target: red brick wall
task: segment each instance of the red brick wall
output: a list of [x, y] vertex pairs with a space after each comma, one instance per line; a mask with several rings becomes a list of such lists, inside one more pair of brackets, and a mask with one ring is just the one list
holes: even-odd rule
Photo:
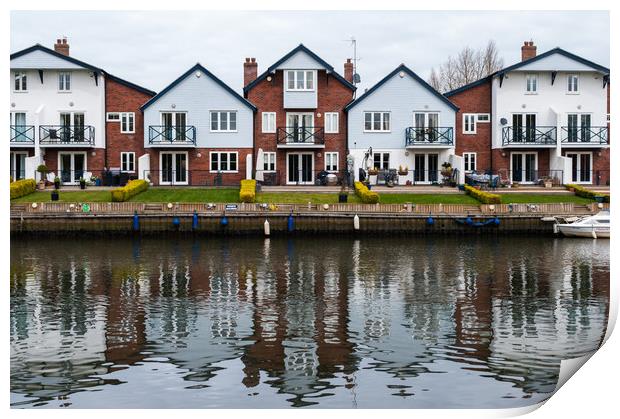
[[90, 172], [94, 175], [101, 176], [101, 173], [104, 167], [104, 156], [105, 150], [102, 148], [87, 148], [89, 149], [79, 148], [64, 147], [62, 148], [47, 148], [43, 149], [44, 155], [44, 163], [50, 171], [58, 175], [58, 153], [67, 152], [76, 152], [80, 151], [86, 153], [86, 171]]
[[109, 78], [106, 82], [106, 112], [134, 112], [135, 116], [135, 133], [129, 134], [122, 134], [120, 131], [120, 121], [106, 122], [107, 150], [107, 167], [121, 168], [120, 152], [135, 152], [137, 171], [137, 161], [140, 156], [145, 154], [144, 143], [144, 131], [143, 116], [140, 106], [150, 99], [152, 96], [132, 88], [119, 83]]
[[[281, 184], [286, 183], [286, 156], [287, 152], [301, 151], [297, 149], [276, 149], [276, 133], [262, 133], [262, 112], [276, 112], [276, 127], [286, 127], [286, 112], [313, 112], [316, 127], [324, 127], [324, 113], [329, 112], [339, 112], [339, 134], [325, 134], [325, 149], [304, 150], [302, 151], [314, 152], [314, 171], [318, 172], [324, 169], [324, 152], [339, 152], [339, 170], [346, 169], [346, 152], [347, 124], [344, 106], [352, 100], [352, 91], [330, 75], [323, 71], [318, 71], [317, 83], [318, 105], [316, 109], [284, 109], [283, 104], [283, 71], [277, 71], [272, 77], [272, 81], [263, 80], [247, 93], [247, 97], [258, 109], [255, 119], [255, 150], [261, 148], [265, 151], [271, 151], [276, 152], [276, 166]], [[256, 155], [254, 159], [254, 169], [261, 169], [256, 166]]]
[[449, 99], [459, 107], [456, 117], [455, 148], [457, 155], [462, 156], [464, 152], [475, 152], [477, 159], [477, 170], [486, 170], [491, 168], [491, 122], [486, 123], [477, 123], [477, 134], [463, 134], [463, 113], [491, 113], [491, 82], [489, 81], [449, 97]]

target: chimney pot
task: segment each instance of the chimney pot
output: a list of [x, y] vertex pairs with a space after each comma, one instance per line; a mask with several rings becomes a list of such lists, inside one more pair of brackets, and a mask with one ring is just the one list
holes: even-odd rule
[[344, 77], [348, 82], [352, 83], [353, 81], [353, 65], [352, 61], [349, 57], [344, 64]]
[[69, 45], [66, 37], [62, 37], [64, 38], [57, 38], [56, 44], [54, 46], [54, 51], [55, 51], [66, 56], [69, 56], [70, 47]]
[[243, 65], [244, 69], [244, 86], [246, 86], [257, 78], [258, 69], [258, 65], [255, 58], [246, 58]]
[[536, 57], [537, 53], [537, 47], [535, 46], [533, 41], [525, 41], [523, 46], [521, 47], [522, 55], [522, 61], [523, 61]]

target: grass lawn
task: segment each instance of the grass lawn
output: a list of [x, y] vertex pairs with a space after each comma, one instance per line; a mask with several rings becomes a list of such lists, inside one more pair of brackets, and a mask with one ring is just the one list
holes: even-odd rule
[[392, 204], [398, 204], [410, 202], [416, 204], [436, 204], [440, 203], [447, 204], [470, 204], [477, 205], [480, 203], [470, 196], [463, 194], [404, 194], [396, 193], [394, 194], [391, 193], [387, 194], [380, 194], [379, 203]]
[[[64, 202], [111, 202], [111, 195], [110, 191], [85, 190], [83, 191], [65, 191], [59, 190], [59, 201]], [[11, 203], [20, 203], [43, 202], [51, 202], [51, 190], [45, 191], [38, 191], [22, 197], [11, 200]]]
[[587, 204], [594, 202], [595, 201], [574, 195], [562, 194], [544, 194], [510, 193], [508, 194], [502, 194], [501, 197], [502, 203], [564, 203]]
[[[330, 193], [314, 193], [292, 192], [288, 192], [284, 193], [280, 192], [262, 192], [257, 194], [256, 198], [256, 202], [265, 203], [263, 202], [272, 203], [291, 204], [289, 203], [305, 204], [309, 202], [316, 204], [322, 204], [327, 203], [329, 204], [338, 203], [338, 192]], [[362, 203], [354, 193], [349, 193], [348, 198], [348, 203]]]
[[239, 201], [239, 188], [233, 188], [214, 189], [194, 188], [168, 188], [164, 189], [156, 188], [149, 188], [149, 189], [131, 198], [128, 202], [193, 202], [216, 203], [233, 203]]

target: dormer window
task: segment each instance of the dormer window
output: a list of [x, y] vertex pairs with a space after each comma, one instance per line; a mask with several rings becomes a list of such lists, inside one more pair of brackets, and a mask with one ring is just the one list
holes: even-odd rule
[[27, 77], [25, 72], [15, 72], [14, 75], [14, 91], [19, 92], [26, 92], [27, 90]]
[[62, 92], [67, 92], [71, 91], [71, 73], [69, 72], [59, 72], [58, 83], [58, 90]]
[[286, 82], [287, 90], [292, 91], [310, 91], [314, 90], [315, 83], [314, 82], [314, 76], [315, 72], [312, 70], [286, 70]]
[[526, 93], [529, 94], [536, 94], [537, 92], [537, 75], [535, 74], [526, 74]]
[[567, 77], [567, 92], [570, 93], [575, 94], [579, 93], [579, 76], [576, 74], [569, 74]]

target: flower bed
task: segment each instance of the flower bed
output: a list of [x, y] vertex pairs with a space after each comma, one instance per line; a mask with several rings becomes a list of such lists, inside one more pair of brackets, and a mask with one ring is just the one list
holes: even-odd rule
[[598, 193], [588, 189], [580, 185], [573, 184], [569, 184], [565, 186], [569, 189], [573, 189], [575, 194], [576, 195], [587, 199], [596, 200], [600, 199], [602, 202], [609, 203], [610, 201], [610, 194]]

